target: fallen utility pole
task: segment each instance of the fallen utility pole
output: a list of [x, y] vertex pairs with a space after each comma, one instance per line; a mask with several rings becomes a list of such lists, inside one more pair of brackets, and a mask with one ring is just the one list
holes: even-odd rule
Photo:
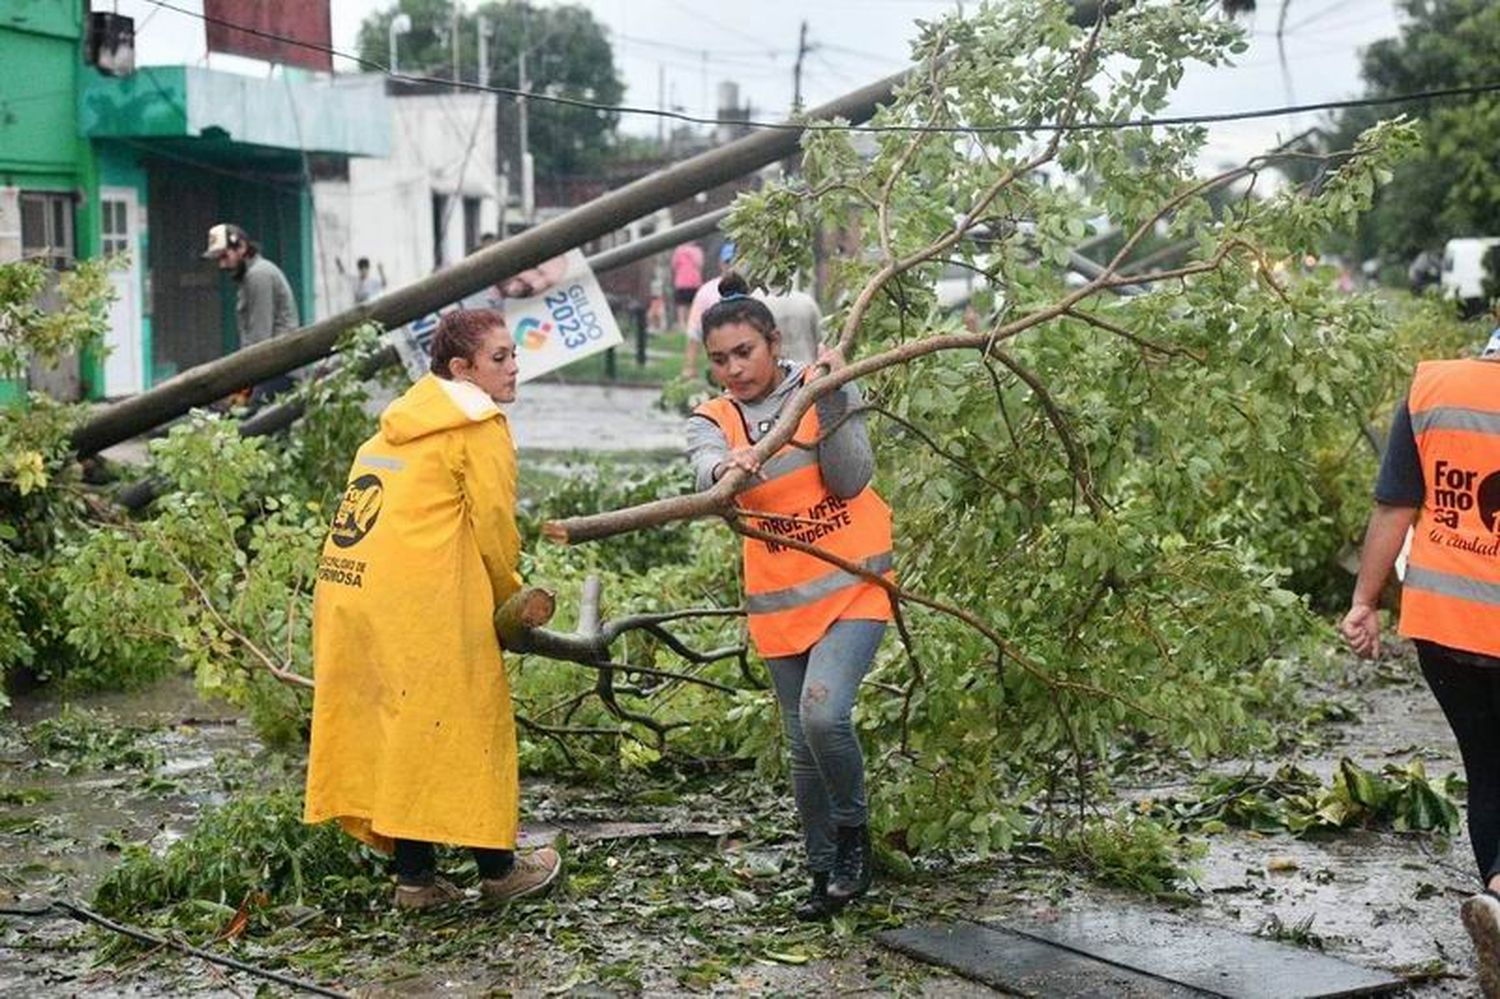
[[[586, 262], [594, 273], [599, 274], [637, 261], [716, 231], [720, 222], [729, 214], [729, 208], [723, 208], [697, 217], [644, 238], [606, 250], [587, 258]], [[289, 426], [303, 414], [305, 407], [299, 400], [267, 407], [248, 418], [240, 426], [241, 435], [247, 437], [269, 435]], [[385, 368], [400, 363], [399, 354], [393, 346], [388, 346], [367, 358], [361, 365], [360, 378], [369, 378]]]
[[[75, 431], [70, 442], [79, 455], [91, 455], [249, 385], [289, 372], [329, 355], [346, 329], [371, 320], [389, 329], [407, 323], [505, 278], [615, 230], [636, 219], [754, 171], [796, 151], [803, 128], [765, 129], [701, 154], [633, 182], [514, 237], [487, 247], [442, 271], [316, 323], [180, 373], [156, 387], [105, 408]], [[855, 123], [867, 121], [907, 75], [907, 71], [866, 86], [808, 112], [810, 119], [840, 118]]]
[[[596, 274], [629, 264], [713, 232], [729, 212], [728, 207], [710, 212], [643, 238], [603, 251], [588, 258], [587, 263]], [[279, 432], [301, 418], [306, 408], [301, 399], [267, 406], [240, 423], [238, 431], [242, 437], [265, 436]], [[116, 499], [126, 509], [137, 510], [152, 502], [165, 488], [165, 480], [149, 475], [121, 489]], [[359, 379], [368, 379], [384, 369], [400, 363], [399, 355], [394, 346], [388, 346], [361, 360], [358, 372]]]

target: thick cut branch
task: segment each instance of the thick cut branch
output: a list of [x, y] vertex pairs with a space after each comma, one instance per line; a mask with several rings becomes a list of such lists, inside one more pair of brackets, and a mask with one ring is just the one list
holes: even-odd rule
[[555, 612], [556, 602], [554, 595], [550, 591], [540, 588], [528, 587], [511, 596], [494, 614], [493, 623], [503, 649], [521, 652], [528, 651], [521, 647], [527, 640], [533, 629], [538, 629], [550, 621]]
[[[674, 671], [613, 661], [610, 648], [617, 639], [633, 631], [643, 631], [657, 639], [684, 660], [701, 666], [731, 658], [740, 660], [743, 671], [746, 649], [742, 644], [704, 651], [694, 650], [665, 627], [667, 623], [697, 617], [739, 617], [743, 612], [737, 609], [711, 608], [639, 614], [612, 621], [601, 621], [602, 586], [598, 577], [590, 574], [583, 583], [576, 631], [564, 633], [543, 627], [553, 616], [556, 601], [550, 591], [534, 588], [523, 589], [495, 611], [493, 622], [503, 650], [582, 665], [598, 672], [593, 689], [565, 701], [574, 710], [587, 698], [595, 695], [615, 718], [651, 730], [660, 746], [668, 733], [686, 723], [665, 723], [620, 705], [619, 695], [645, 696], [644, 691], [615, 685], [618, 673], [653, 677], [673, 683], [688, 683], [725, 693], [737, 693], [736, 687], [689, 672]], [[554, 728], [526, 718], [521, 723], [537, 733], [556, 739], [562, 734], [618, 735], [622, 732], [605, 729]]]

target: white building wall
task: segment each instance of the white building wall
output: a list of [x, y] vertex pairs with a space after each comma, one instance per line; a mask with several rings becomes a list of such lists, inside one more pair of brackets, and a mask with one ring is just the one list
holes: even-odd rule
[[368, 256], [373, 270], [384, 271], [388, 291], [432, 274], [439, 264], [434, 215], [434, 193], [449, 198], [452, 204], [441, 240], [442, 264], [452, 264], [466, 253], [463, 197], [480, 199], [480, 233], [498, 231], [500, 194], [495, 153], [495, 97], [484, 94], [435, 94], [390, 97], [393, 117], [391, 157], [351, 159], [348, 181], [320, 181], [313, 186], [318, 223], [315, 239], [333, 284], [327, 297], [320, 292], [317, 313], [321, 319], [353, 304], [355, 260]]

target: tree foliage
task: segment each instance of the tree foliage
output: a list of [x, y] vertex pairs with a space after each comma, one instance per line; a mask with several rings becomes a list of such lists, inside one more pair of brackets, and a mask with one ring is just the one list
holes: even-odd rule
[[[1373, 210], [1358, 226], [1355, 247], [1362, 257], [1383, 253], [1405, 260], [1423, 249], [1438, 249], [1450, 237], [1500, 235], [1500, 93], [1347, 110], [1335, 117], [1324, 147], [1330, 150], [1346, 148], [1353, 138], [1384, 116], [1405, 112], [1419, 123], [1421, 142], [1415, 154], [1397, 167], [1393, 181], [1378, 196]], [[1405, 19], [1399, 37], [1375, 42], [1364, 53], [1362, 70], [1367, 96], [1384, 97], [1420, 91], [1494, 84], [1493, 53], [1500, 50], [1500, 6], [1485, 0], [1400, 0]]]
[[[1211, 192], [1255, 176], [1266, 161], [1207, 180], [1193, 176], [1202, 130], [1071, 126], [1139, 118], [1160, 111], [1188, 61], [1216, 63], [1241, 47], [1237, 30], [1202, 4], [1131, 4], [1089, 32], [1069, 24], [1069, 4], [984, 5], [975, 16], [927, 24], [914, 53], [919, 69], [877, 118], [873, 153], [839, 129], [813, 131], [804, 145], [804, 176], [741, 198], [728, 224], [749, 266], [774, 285], [811, 266], [817, 231], [842, 230], [860, 247], [832, 264], [839, 344], [854, 355], [848, 368], [810, 382], [759, 448], [762, 458], [786, 442], [798, 414], [820, 394], [861, 376], [878, 425], [879, 487], [895, 508], [902, 644], [888, 644], [874, 670], [860, 725], [873, 752], [875, 822], [915, 847], [962, 841], [1003, 849], [1030, 829], [1032, 809], [1049, 801], [1081, 802], [1109, 785], [1107, 760], [1124, 739], [1200, 756], [1248, 749], [1265, 737], [1293, 639], [1316, 633], [1304, 597], [1342, 585], [1330, 572], [1335, 553], [1352, 538], [1369, 470], [1365, 425], [1401, 388], [1411, 356], [1384, 302], [1334, 296], [1324, 278], [1294, 263], [1359, 217], [1417, 134], [1407, 123], [1383, 123], [1362, 136], [1317, 190], [1291, 189], [1214, 216]], [[718, 515], [750, 537], [761, 527], [735, 509], [730, 477], [707, 495], [558, 523], [551, 534], [582, 541], [691, 516]], [[955, 261], [987, 276], [979, 329], [937, 308], [931, 289], [941, 266]], [[1059, 267], [1104, 218], [1127, 235], [1100, 275], [1080, 288], [1063, 283]], [[1183, 266], [1122, 276], [1135, 249], [1150, 235], [1196, 243]], [[770, 727], [770, 697], [747, 694], [735, 717]], [[1150, 294], [1118, 297], [1126, 284], [1150, 286]]]
[[[1252, 180], [1266, 161], [1207, 180], [1193, 175], [1202, 130], [1085, 127], [1159, 112], [1189, 61], [1217, 62], [1240, 45], [1211, 3], [1139, 3], [1082, 30], [1064, 0], [995, 6], [926, 24], [914, 52], [921, 66], [874, 122], [884, 130], [865, 148], [837, 128], [809, 134], [801, 176], [741, 198], [729, 224], [747, 263], [773, 284], [810, 265], [818, 231], [841, 230], [859, 250], [833, 263], [835, 325], [851, 366], [808, 383], [791, 411], [859, 376], [876, 429], [880, 489], [896, 511], [899, 639], [887, 642], [869, 676], [858, 722], [870, 755], [873, 820], [889, 841], [913, 850], [955, 845], [993, 851], [1088, 818], [1087, 800], [1108, 792], [1125, 749], [1199, 758], [1266, 745], [1300, 640], [1320, 633], [1307, 605], [1348, 585], [1332, 566], [1363, 517], [1371, 468], [1368, 427], [1401, 392], [1415, 356], [1441, 354], [1445, 329], [1425, 308], [1333, 294], [1325, 277], [1296, 263], [1333, 233], [1351, 228], [1418, 134], [1408, 122], [1382, 123], [1363, 135], [1320, 184], [1223, 206], [1221, 189]], [[91, 524], [45, 565], [63, 601], [48, 609], [48, 626], [86, 662], [191, 665], [204, 691], [246, 703], [269, 732], [296, 735], [304, 718], [311, 578], [329, 507], [355, 445], [372, 429], [358, 385], [334, 379], [288, 442], [241, 440], [231, 420], [203, 414], [156, 445], [159, 467], [175, 484], [147, 519]], [[683, 649], [736, 649], [744, 626], [725, 614], [624, 634], [602, 663], [508, 655], [526, 769], [596, 773], [733, 757], [777, 766], [775, 707], [760, 667], [737, 656], [691, 657]], [[578, 624], [576, 586], [590, 573], [603, 579], [604, 617], [738, 605], [736, 538], [706, 514], [753, 535], [759, 518], [735, 509], [733, 475], [711, 493], [692, 496], [684, 469], [657, 476], [576, 478], [526, 512], [524, 577], [560, 589], [560, 630]], [[955, 262], [986, 275], [975, 329], [937, 307], [932, 288], [940, 268]], [[1095, 279], [1068, 285], [1057, 266], [1106, 220], [1125, 234]], [[1122, 273], [1150, 235], [1196, 246], [1179, 267]], [[1130, 870], [1174, 838], [1135, 823], [1108, 869]], [[539, 543], [536, 520], [560, 518], [546, 533], [609, 539], [571, 547]], [[1097, 855], [1108, 838], [1090, 834], [1057, 849]], [[790, 418], [761, 447], [778, 448], [798, 421]], [[598, 516], [588, 511], [646, 502], [647, 506]]]
[[[8, 705], [3, 684], [8, 673], [18, 667], [46, 668], [61, 639], [53, 610], [63, 595], [43, 570], [63, 538], [85, 513], [79, 470], [68, 450], [68, 436], [78, 420], [79, 407], [60, 404], [39, 393], [31, 393], [17, 403], [0, 409], [0, 709]], [[71, 353], [101, 349], [111, 294], [107, 262], [86, 262], [59, 276], [34, 262], [0, 264], [0, 379], [22, 378], [34, 362], [52, 364]]]
[[[573, 4], [539, 6], [519, 0], [491, 1], [472, 9], [467, 4], [460, 14], [459, 74], [462, 80], [482, 80], [492, 86], [518, 88], [520, 56], [525, 51], [530, 91], [615, 106], [625, 93], [614, 64], [612, 47], [602, 27], [586, 7]], [[598, 167], [613, 147], [619, 114], [532, 100], [528, 105], [530, 146], [539, 176], [576, 174]], [[402, 0], [388, 9], [369, 15], [361, 25], [358, 44], [361, 57], [384, 66], [389, 58], [389, 25], [398, 12], [409, 15], [413, 29], [398, 40], [400, 70], [451, 79], [453, 60], [451, 36], [453, 0]], [[488, 66], [482, 75], [478, 66], [478, 21], [487, 21], [494, 29], [488, 45]], [[513, 115], [511, 97], [496, 97], [504, 117]], [[509, 130], [501, 129], [500, 142], [508, 141]], [[501, 149], [502, 159], [512, 150]]]

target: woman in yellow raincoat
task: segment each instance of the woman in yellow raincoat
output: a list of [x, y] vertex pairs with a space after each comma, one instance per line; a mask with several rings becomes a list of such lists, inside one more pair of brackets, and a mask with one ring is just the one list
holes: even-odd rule
[[512, 703], [491, 615], [518, 588], [519, 539], [514, 520], [516, 465], [508, 424], [496, 404], [516, 397], [515, 344], [499, 312], [473, 309], [444, 315], [432, 339], [432, 370], [382, 412], [379, 431], [359, 448], [320, 560], [314, 600], [314, 707], [304, 820], [310, 824], [336, 818], [347, 832], [394, 857], [397, 906], [418, 909], [459, 898], [458, 889], [436, 876], [434, 842], [472, 847], [479, 867], [481, 895], [496, 900], [537, 893], [554, 883], [561, 861], [550, 848], [517, 857], [518, 767]]

